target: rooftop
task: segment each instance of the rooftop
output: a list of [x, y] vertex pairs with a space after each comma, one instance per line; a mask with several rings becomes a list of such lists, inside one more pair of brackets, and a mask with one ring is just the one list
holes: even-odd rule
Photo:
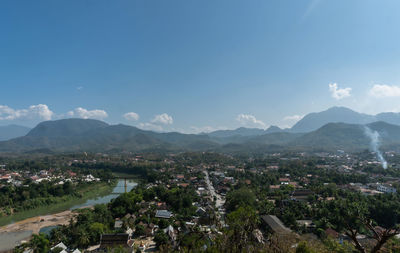
[[155, 217], [158, 218], [167, 218], [167, 219], [171, 218], [172, 214], [173, 213], [167, 210], [157, 210], [156, 213]]
[[264, 222], [269, 226], [274, 233], [281, 234], [287, 234], [291, 232], [291, 230], [284, 225], [280, 220], [279, 218], [274, 215], [265, 215], [261, 217]]

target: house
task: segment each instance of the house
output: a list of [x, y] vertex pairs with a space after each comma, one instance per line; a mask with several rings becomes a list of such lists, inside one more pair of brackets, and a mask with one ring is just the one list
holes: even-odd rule
[[167, 207], [166, 202], [157, 202], [156, 205], [158, 209], [166, 209]]
[[333, 238], [337, 238], [339, 237], [339, 233], [331, 228], [327, 228], [325, 231], [326, 236], [329, 237]]
[[37, 182], [40, 178], [39, 177], [35, 175], [35, 176], [30, 177], [32, 181], [33, 181]]
[[67, 172], [70, 177], [76, 177], [77, 174], [75, 172], [69, 171]]
[[267, 231], [269, 231], [272, 233], [280, 235], [286, 235], [291, 233], [292, 231], [288, 228], [281, 222], [279, 218], [274, 215], [263, 215], [261, 218], [262, 221]]
[[1, 175], [0, 180], [6, 180], [11, 179], [11, 175], [7, 174], [2, 176]]
[[129, 228], [124, 232], [127, 234], [132, 237], [133, 235], [133, 230], [130, 228]]
[[171, 214], [173, 213], [166, 210], [156, 210], [156, 212], [155, 217], [158, 218], [163, 218], [167, 219], [171, 218], [173, 214]]
[[121, 234], [105, 234], [101, 235], [100, 241], [100, 245], [99, 249], [102, 250], [106, 250], [108, 253], [108, 249], [117, 247], [121, 247], [125, 249], [132, 249], [133, 243], [133, 241], [129, 235], [130, 234], [119, 233]]
[[275, 190], [280, 189], [280, 185], [270, 185], [269, 188], [271, 190]]
[[114, 227], [114, 229], [121, 229], [123, 225], [123, 221], [121, 220], [115, 220]]
[[170, 240], [174, 243], [176, 241], [177, 235], [177, 234], [174, 228], [170, 225], [165, 229], [163, 230], [165, 233], [166, 234], [169, 236]]
[[285, 185], [289, 184], [290, 180], [289, 178], [279, 178], [280, 185], [281, 184], [285, 184]]
[[309, 196], [315, 195], [314, 194], [311, 190], [307, 189], [298, 189], [294, 191], [293, 190], [291, 197], [292, 200], [299, 201], [307, 201]]
[[158, 225], [156, 225], [152, 223], [148, 224], [144, 224], [143, 222], [138, 223], [144, 227], [145, 234], [147, 237], [154, 236], [155, 231], [158, 229]]
[[316, 228], [316, 225], [314, 224], [312, 220], [296, 220], [296, 224], [297, 222], [298, 226], [303, 227], [308, 230], [311, 230]]
[[58, 248], [61, 249], [63, 250], [59, 252], [62, 253], [67, 253], [67, 246], [61, 242], [50, 249], [52, 250], [52, 251]]
[[378, 185], [377, 190], [381, 192], [388, 193], [396, 193], [396, 188], [394, 188], [390, 186], [382, 185]]
[[144, 252], [146, 249], [146, 245], [141, 241], [138, 247], [138, 249], [142, 252]]
[[196, 215], [201, 216], [202, 216], [208, 213], [207, 212], [203, 207], [198, 207], [196, 211]]
[[278, 170], [279, 168], [279, 166], [273, 165], [269, 166], [268, 165], [267, 170]]
[[129, 222], [127, 223], [132, 222], [134, 222], [136, 220], [136, 216], [134, 214], [130, 215], [132, 214], [127, 214], [123, 217]]
[[259, 243], [260, 243], [264, 244], [265, 242], [265, 240], [262, 233], [259, 229], [255, 229], [252, 233], [252, 234], [257, 241]]

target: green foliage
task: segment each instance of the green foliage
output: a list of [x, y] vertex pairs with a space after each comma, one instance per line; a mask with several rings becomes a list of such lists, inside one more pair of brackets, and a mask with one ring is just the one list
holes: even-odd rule
[[140, 236], [141, 236], [145, 235], [145, 230], [144, 226], [140, 225], [137, 225], [135, 228], [135, 235]]
[[47, 253], [49, 249], [49, 241], [44, 234], [34, 234], [30, 242], [29, 241], [29, 246], [33, 251], [35, 253]]
[[303, 241], [299, 243], [297, 247], [295, 252], [298, 253], [318, 253], [312, 249], [312, 248], [308, 246], [307, 242]]
[[235, 210], [240, 207], [247, 206], [253, 207], [253, 209], [256, 205], [256, 198], [255, 194], [249, 189], [247, 188], [240, 188], [240, 189], [229, 192], [226, 197], [226, 207], [227, 211], [231, 211]]
[[181, 238], [180, 239], [180, 246], [184, 248], [189, 252], [191, 252], [197, 250], [201, 248], [205, 245], [209, 244], [206, 238], [206, 234], [204, 234], [200, 232], [194, 232], [186, 234]]
[[140, 202], [143, 198], [141, 194], [138, 194], [133, 191], [130, 192], [121, 194], [118, 198], [113, 199], [110, 204], [110, 207], [114, 217], [121, 217], [128, 213], [131, 213], [137, 211], [139, 207], [136, 204]]
[[52, 248], [51, 253], [61, 253], [59, 252], [63, 251], [63, 248], [59, 247], [57, 247], [53, 249]]
[[167, 235], [165, 234], [163, 230], [158, 230], [155, 235], [154, 238], [154, 242], [156, 243], [157, 247], [160, 247], [162, 245], [168, 244], [169, 239]]
[[331, 238], [326, 238], [328, 239], [323, 240], [323, 242], [325, 246], [330, 252], [341, 253], [351, 253], [355, 250], [353, 245], [348, 242], [344, 242], [343, 244], [340, 244], [338, 241]]
[[240, 206], [237, 210], [232, 212], [228, 215], [226, 220], [229, 227], [227, 234], [231, 252], [241, 252], [247, 248], [251, 247], [255, 241], [253, 234], [254, 230], [258, 227], [259, 222], [259, 217], [255, 210], [249, 206]]
[[158, 225], [160, 229], [164, 229], [168, 227], [169, 225], [169, 224], [168, 220], [164, 219], [161, 219], [158, 221]]

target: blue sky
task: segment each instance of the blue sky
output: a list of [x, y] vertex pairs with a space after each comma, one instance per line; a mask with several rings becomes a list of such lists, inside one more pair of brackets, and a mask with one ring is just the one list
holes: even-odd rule
[[282, 0], [278, 1], [256, 0], [237, 1], [233, 0], [177, 0], [171, 1], [141, 0], [111, 1], [107, 0], [27, 1], [2, 0], [0, 4], [0, 125], [14, 123], [31, 126], [43, 120], [73, 117], [98, 118], [110, 123], [121, 123], [162, 131], [196, 132], [224, 128], [230, 129], [242, 126], [266, 128], [270, 125], [290, 126], [304, 114], [324, 110], [332, 106], [346, 106], [357, 111], [374, 114], [384, 111], [400, 111], [400, 14], [400, 1], [346, 0]]

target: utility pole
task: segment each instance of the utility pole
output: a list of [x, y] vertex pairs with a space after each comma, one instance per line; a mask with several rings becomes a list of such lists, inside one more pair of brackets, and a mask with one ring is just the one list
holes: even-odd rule
[[125, 193], [127, 193], [127, 180], [125, 177], [124, 184]]

